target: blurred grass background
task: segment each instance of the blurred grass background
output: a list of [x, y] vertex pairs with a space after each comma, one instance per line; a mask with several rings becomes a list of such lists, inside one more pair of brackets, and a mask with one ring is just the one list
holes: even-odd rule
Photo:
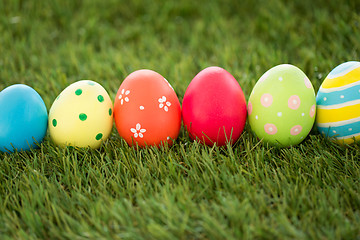
[[[175, 145], [169, 148], [135, 150], [127, 146], [114, 130], [110, 139], [99, 150], [83, 149], [62, 149], [54, 146], [48, 137], [38, 150], [9, 154], [0, 153], [0, 238], [37, 239], [265, 239], [360, 239], [360, 182], [359, 144], [343, 148], [325, 140], [314, 131], [300, 146], [284, 149], [277, 149], [258, 143], [248, 126], [237, 144], [226, 148], [208, 147], [191, 142], [183, 130]], [[169, 80], [181, 101], [189, 82], [201, 69], [214, 65], [225, 68], [238, 80], [247, 98], [256, 82], [265, 71], [274, 66], [283, 63], [294, 64], [304, 71], [312, 82], [316, 91], [328, 73], [336, 66], [346, 61], [359, 60], [360, 38], [360, 3], [356, 1], [283, 1], [279, 0], [231, 1], [156, 1], [48, 0], [42, 1], [20, 0], [4, 1], [0, 2], [0, 89], [16, 83], [24, 83], [34, 88], [43, 98], [49, 109], [56, 96], [69, 84], [82, 79], [91, 79], [103, 85], [113, 99], [123, 79], [133, 71], [145, 68], [155, 70]]]

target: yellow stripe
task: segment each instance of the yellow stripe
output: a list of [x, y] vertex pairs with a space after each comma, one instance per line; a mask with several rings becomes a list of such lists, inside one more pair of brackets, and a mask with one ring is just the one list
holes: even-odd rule
[[356, 118], [360, 116], [360, 104], [355, 104], [357, 105], [353, 105], [336, 109], [325, 109], [317, 108], [316, 119], [317, 123], [325, 123], [342, 121], [352, 119], [352, 118]]
[[322, 88], [332, 88], [344, 86], [358, 81], [360, 80], [360, 67], [359, 67], [346, 74], [342, 76], [331, 79], [326, 78], [323, 83], [322, 86]]
[[351, 137], [344, 139], [335, 139], [335, 141], [342, 145], [345, 144], [351, 144], [357, 141], [359, 141], [360, 137], [360, 136], [354, 136], [356, 137]]

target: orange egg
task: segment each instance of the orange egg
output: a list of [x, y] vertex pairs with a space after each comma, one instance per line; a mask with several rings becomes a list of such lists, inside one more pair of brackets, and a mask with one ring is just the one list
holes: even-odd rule
[[166, 141], [170, 146], [178, 136], [181, 125], [181, 107], [177, 95], [171, 86], [165, 78], [159, 74], [151, 70], [138, 70], [127, 76], [120, 86], [114, 102], [114, 118], [118, 133], [130, 145], [137, 145], [141, 147], [148, 146], [159, 146]]

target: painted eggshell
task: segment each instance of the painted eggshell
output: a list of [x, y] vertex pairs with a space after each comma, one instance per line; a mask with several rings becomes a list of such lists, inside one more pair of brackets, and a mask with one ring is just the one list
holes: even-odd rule
[[258, 81], [255, 85], [250, 96], [248, 106], [249, 121], [251, 128], [256, 135], [265, 142], [281, 147], [286, 147], [298, 144], [308, 135], [314, 123], [316, 110], [315, 99], [315, 93], [312, 84], [306, 75], [298, 68], [292, 65], [287, 64], [283, 64], [274, 67], [267, 71]]
[[65, 88], [56, 99], [52, 105], [49, 112], [49, 125], [50, 135], [53, 141], [58, 145], [63, 146], [67, 145], [77, 147], [90, 147], [95, 149], [100, 147], [101, 143], [107, 139], [111, 133], [113, 122], [113, 111], [111, 99], [105, 89], [99, 84], [93, 81], [87, 80], [83, 80], [74, 83]]
[[185, 126], [188, 131], [191, 138], [200, 140], [211, 146], [215, 144], [219, 146], [225, 145], [228, 142], [233, 143], [239, 138], [244, 128], [246, 120], [246, 101], [242, 89], [234, 77], [227, 71], [219, 67], [208, 67], [197, 74], [190, 83], [185, 93], [183, 101], [182, 110], [183, 121]]
[[46, 107], [40, 95], [32, 88], [26, 85], [20, 84], [16, 84], [6, 88], [0, 92], [0, 151], [4, 152], [8, 151], [12, 152], [15, 150], [28, 150], [31, 148], [37, 148], [37, 143], [41, 143], [46, 133], [48, 116]]
[[119, 134], [130, 146], [137, 145], [141, 147], [150, 146], [158, 146], [166, 142], [171, 145], [178, 136], [181, 125], [181, 109], [179, 101], [175, 92], [171, 86], [165, 78], [159, 74], [151, 70], [144, 69], [136, 71], [127, 76], [120, 86], [115, 99], [114, 106], [114, 113], [115, 123]]
[[325, 79], [320, 88], [317, 94], [316, 100], [317, 104], [317, 111], [316, 124], [319, 131], [324, 135], [331, 138], [340, 144], [350, 144], [360, 139], [360, 62], [350, 61], [342, 64], [333, 69]]

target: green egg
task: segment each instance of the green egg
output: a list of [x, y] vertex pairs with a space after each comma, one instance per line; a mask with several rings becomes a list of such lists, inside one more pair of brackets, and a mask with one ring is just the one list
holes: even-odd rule
[[252, 130], [258, 138], [262, 139], [266, 143], [277, 146], [282, 147], [294, 146], [303, 141], [312, 129], [315, 119], [316, 108], [315, 91], [308, 77], [298, 68], [289, 64], [281, 64], [270, 69], [261, 77], [255, 85], [251, 93], [248, 103], [248, 119]]

